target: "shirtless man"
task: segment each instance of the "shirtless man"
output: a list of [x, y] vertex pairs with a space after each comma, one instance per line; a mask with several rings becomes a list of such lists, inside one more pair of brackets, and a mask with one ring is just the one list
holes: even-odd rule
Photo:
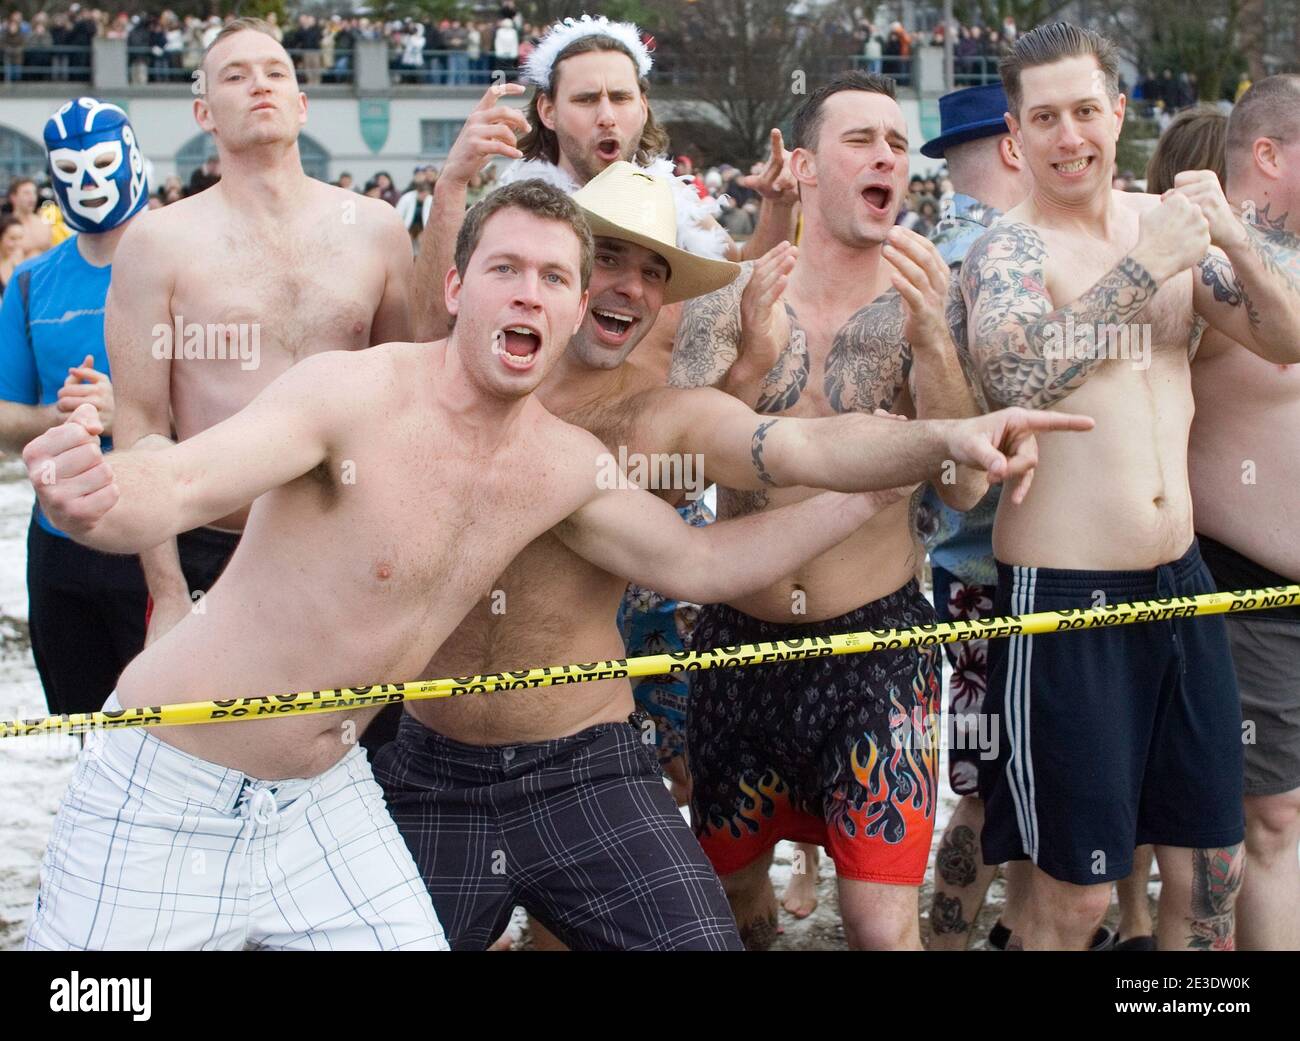
[[35, 182], [31, 178], [21, 177], [15, 179], [10, 183], [7, 194], [12, 211], [22, 224], [25, 238], [24, 247], [26, 257], [33, 257], [51, 248], [53, 244], [51, 228], [37, 213], [37, 207], [39, 200]]
[[[501, 173], [500, 184], [515, 178], [542, 177], [573, 192], [615, 161], [630, 161], [664, 179], [674, 189], [679, 247], [711, 258], [757, 257], [793, 234], [796, 202], [779, 131], [773, 130], [770, 159], [761, 172], [742, 181], [762, 197], [759, 226], [742, 250], [733, 244], [692, 188], [672, 176], [668, 138], [647, 101], [652, 60], [635, 26], [597, 17], [553, 24], [524, 67], [524, 78], [536, 88], [524, 113], [504, 102], [507, 97], [524, 92], [521, 84], [491, 86], [457, 137], [435, 187], [434, 215], [426, 227], [413, 273], [412, 322], [417, 338], [432, 339], [446, 334], [447, 318], [436, 289], [451, 262], [450, 253], [464, 215], [469, 182], [496, 156], [515, 160]], [[679, 650], [685, 645], [695, 605], [681, 604], [658, 593], [633, 588], [621, 607], [629, 654]], [[653, 717], [660, 756], [681, 798], [689, 785], [682, 752], [687, 681], [681, 675], [643, 679], [634, 690], [638, 703]], [[632, 363], [665, 383], [681, 305], [672, 302], [662, 308], [653, 329], [644, 334]], [[678, 511], [693, 524], [706, 521], [704, 502], [697, 500]]]
[[[937, 794], [937, 747], [933, 741], [939, 708], [939, 651], [933, 648], [781, 665], [759, 670], [714, 670], [693, 677], [687, 739], [693, 783], [692, 814], [697, 834], [723, 880], [749, 947], [769, 945], [775, 929], [775, 898], [766, 874], [773, 846], [781, 837], [824, 844], [835, 863], [846, 937], [855, 949], [920, 948], [917, 893], [927, 865]], [[807, 417], [880, 410], [924, 417], [962, 417], [977, 411], [945, 322], [948, 269], [930, 242], [893, 224], [908, 184], [907, 127], [888, 78], [856, 73], [815, 91], [795, 116], [792, 171], [800, 186], [805, 235], [798, 251], [771, 271], [753, 270], [771, 289], [746, 296], [738, 284], [686, 306], [674, 355], [672, 381], [680, 386], [722, 385], [761, 413]], [[914, 581], [919, 559], [906, 502], [884, 509], [842, 546], [756, 595], [703, 609], [694, 639], [707, 646], [935, 622], [936, 616]], [[744, 515], [806, 497], [809, 488], [751, 491], [727, 487], [718, 494], [721, 516]], [[935, 484], [943, 500], [957, 509], [970, 508], [988, 491], [984, 477], [950, 461]]]
[[[213, 188], [135, 221], [120, 245], [107, 305], [106, 337], [117, 390], [116, 444], [120, 447], [160, 447], [189, 438], [237, 412], [293, 364], [312, 354], [408, 339], [409, 240], [391, 207], [307, 177], [302, 168], [297, 141], [308, 111], [289, 57], [264, 21], [238, 18], [223, 28], [206, 52], [199, 74], [203, 91], [193, 101], [195, 120], [216, 142], [223, 176]], [[140, 555], [153, 603], [147, 639], [151, 642], [193, 610], [192, 591], [208, 590], [232, 554], [249, 513], [245, 503], [193, 532], [172, 538]], [[195, 335], [199, 350], [186, 349]]]
[[[1191, 371], [1196, 407], [1189, 448], [1190, 479], [1198, 537], [1204, 558], [1220, 589], [1252, 588], [1300, 582], [1300, 549], [1293, 534], [1300, 511], [1300, 366], [1272, 363], [1211, 329], [1204, 334]], [[1300, 858], [1300, 609], [1285, 609], [1225, 616], [1245, 720], [1254, 736], [1245, 745], [1245, 800], [1247, 868], [1236, 906], [1238, 949], [1300, 950]], [[1296, 255], [1300, 241], [1300, 76], [1286, 75], [1259, 80], [1235, 105], [1227, 127], [1227, 194], [1230, 203], [1266, 237]]]
[[[377, 351], [322, 353], [290, 368], [237, 414], [167, 449], [118, 451], [107, 463], [97, 446], [98, 420], [90, 404], [28, 445], [23, 455], [44, 510], [75, 538], [108, 552], [133, 552], [252, 502], [246, 534], [200, 617], [189, 615], [143, 652], [121, 676], [114, 703], [128, 707], [360, 684], [415, 675], [518, 551], [556, 524], [565, 543], [602, 568], [707, 597], [736, 595], [841, 540], [875, 510], [870, 497], [833, 494], [774, 516], [699, 530], [680, 524], [670, 508], [639, 488], [600, 488], [602, 444], [589, 434], [556, 419], [530, 396], [583, 318], [591, 260], [591, 235], [571, 199], [552, 187], [528, 181], [497, 193], [465, 227], [445, 292], [458, 325], [446, 344], [390, 344]], [[347, 739], [375, 709], [256, 723], [109, 732], [82, 757], [47, 851], [29, 946], [63, 948], [208, 947], [437, 947], [444, 942], [426, 891], [383, 803], [362, 749]], [[752, 560], [754, 539], [774, 541], [786, 532], [772, 560]]]
[[[417, 338], [433, 338], [445, 333], [447, 318], [436, 288], [445, 273], [465, 209], [468, 183], [494, 155], [518, 160], [501, 173], [500, 184], [538, 176], [573, 192], [615, 161], [629, 161], [673, 182], [678, 211], [679, 247], [714, 258], [754, 259], [793, 234], [795, 202], [779, 131], [772, 131], [772, 152], [764, 170], [743, 182], [762, 196], [759, 225], [744, 247], [734, 245], [692, 189], [673, 178], [667, 134], [656, 121], [648, 99], [648, 75], [653, 61], [636, 25], [587, 17], [553, 24], [521, 69], [523, 80], [536, 88], [525, 113], [501, 101], [526, 90], [522, 83], [491, 86], [463, 128], [441, 172], [434, 193], [434, 215], [423, 233], [412, 283], [412, 315]], [[679, 309], [671, 307], [664, 312], [664, 326], [646, 346], [661, 350], [666, 366]]]
[[[990, 404], [1078, 408], [1098, 421], [1087, 451], [1062, 438], [1043, 437], [1038, 478], [1022, 505], [1002, 499], [994, 531], [999, 615], [1213, 591], [1214, 584], [1197, 551], [1187, 476], [1187, 439], [1193, 411], [1189, 363], [1205, 323], [1271, 362], [1300, 361], [1300, 295], [1294, 277], [1295, 253], [1235, 218], [1212, 171], [1184, 171], [1163, 199], [1111, 190], [1111, 170], [1126, 103], [1118, 91], [1116, 48], [1097, 34], [1060, 22], [1022, 35], [1003, 66], [1009, 125], [1034, 177], [1033, 192], [971, 247], [962, 271], [971, 346]], [[1218, 615], [996, 642], [991, 646], [989, 710], [1000, 753], [980, 766], [986, 816], [982, 839], [985, 862], [1032, 860], [1030, 893], [1011, 944], [1028, 948], [1083, 949], [1107, 909], [1111, 882], [1129, 875], [1135, 845], [1154, 843], [1162, 879], [1157, 940], [1161, 949], [1232, 947], [1233, 906], [1243, 866], [1241, 715], [1223, 621]]]
[[[395, 742], [378, 752], [374, 769], [456, 949], [482, 949], [498, 935], [518, 903], [570, 947], [631, 949], [708, 947], [736, 941], [732, 919], [715, 874], [664, 787], [653, 754], [653, 736], [634, 707], [630, 683], [619, 679], [484, 697], [412, 702]], [[691, 477], [696, 495], [710, 478], [754, 492], [774, 481], [851, 490], [885, 488], [938, 474], [949, 457], [1002, 471], [997, 448], [1005, 450], [1016, 485], [1033, 456], [1033, 429], [1087, 427], [1075, 418], [1006, 411], [954, 423], [905, 423], [864, 415], [772, 423], [719, 390], [665, 388], [655, 374], [628, 362], [666, 302], [714, 290], [736, 277], [737, 265], [708, 260], [675, 248], [672, 190], [628, 164], [616, 162], [576, 194], [596, 235], [590, 299], [583, 323], [536, 395], [551, 413], [598, 436], [612, 456], [703, 461]], [[559, 528], [532, 541], [443, 645], [424, 671], [429, 677], [513, 671], [541, 662], [615, 659], [625, 654], [615, 615], [628, 574], [585, 559]], [[671, 500], [681, 486], [656, 489]]]

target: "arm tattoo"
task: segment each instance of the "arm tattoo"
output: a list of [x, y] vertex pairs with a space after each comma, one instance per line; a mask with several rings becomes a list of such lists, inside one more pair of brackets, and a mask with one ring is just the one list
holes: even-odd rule
[[1045, 285], [1046, 246], [1035, 230], [1018, 222], [996, 224], [974, 244], [962, 268], [963, 289], [971, 304], [972, 351], [979, 365], [990, 403], [1041, 408], [1062, 399], [1081, 385], [1104, 358], [1100, 352], [1062, 352], [1066, 357], [1047, 357], [1047, 340], [1062, 344], [1068, 320], [1076, 327], [1126, 323], [1142, 311], [1158, 291], [1156, 283], [1144, 267], [1127, 256], [1069, 306], [1054, 309]]
[[806, 333], [799, 324], [793, 308], [787, 303], [785, 307], [790, 319], [790, 339], [777, 361], [763, 379], [755, 411], [768, 414], [782, 412], [792, 407], [799, 398], [807, 383], [810, 363]]
[[704, 296], [691, 299], [685, 302], [675, 340], [669, 376], [669, 385], [685, 388], [715, 385], [726, 373], [738, 356], [741, 329], [740, 310], [741, 295], [754, 267], [750, 262], [732, 284]]
[[1243, 847], [1239, 844], [1231, 847], [1192, 850], [1193, 876], [1191, 897], [1189, 945], [1195, 949], [1234, 950], [1234, 902], [1241, 885], [1244, 866]]
[[[960, 265], [953, 265], [950, 269], [949, 294], [945, 310], [945, 318], [961, 370], [980, 413], [989, 411], [969, 344], [966, 303], [961, 288]], [[914, 402], [916, 397], [914, 381], [909, 383]]]
[[753, 464], [760, 480], [765, 484], [774, 486], [776, 483], [766, 469], [762, 456], [766, 437], [769, 429], [779, 421], [769, 420], [758, 426], [753, 435], [751, 443], [751, 455]]
[[1300, 295], [1300, 239], [1284, 229], [1273, 227], [1264, 228], [1254, 225], [1246, 225], [1250, 246], [1268, 273], [1277, 279], [1291, 293]]
[[1224, 303], [1231, 307], [1244, 307], [1251, 326], [1260, 326], [1261, 317], [1237, 276], [1231, 264], [1221, 256], [1211, 252], [1197, 264], [1202, 283], [1212, 289], [1214, 299], [1216, 303]]
[[904, 315], [902, 300], [896, 290], [892, 289], [855, 313], [836, 334], [826, 361], [824, 380], [824, 390], [828, 401], [837, 412], [872, 411], [877, 408], [891, 409], [908, 375], [911, 363], [911, 350], [903, 335]]

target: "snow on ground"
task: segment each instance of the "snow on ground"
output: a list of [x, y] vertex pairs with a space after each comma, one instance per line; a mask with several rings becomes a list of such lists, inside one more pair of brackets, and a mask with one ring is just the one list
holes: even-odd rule
[[[47, 842], [53, 817], [72, 771], [80, 743], [72, 736], [0, 740], [0, 950], [21, 947], [38, 883], [39, 863]], [[0, 718], [7, 719], [47, 715], [44, 696], [31, 655], [27, 631], [26, 534], [34, 495], [18, 460], [0, 460]]]

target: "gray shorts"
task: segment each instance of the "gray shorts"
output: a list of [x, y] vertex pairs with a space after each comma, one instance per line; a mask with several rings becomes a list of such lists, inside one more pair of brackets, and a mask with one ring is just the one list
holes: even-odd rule
[[1300, 622], [1270, 617], [1268, 612], [1227, 615], [1227, 627], [1241, 698], [1245, 752], [1245, 794], [1249, 796], [1277, 795], [1300, 787]]

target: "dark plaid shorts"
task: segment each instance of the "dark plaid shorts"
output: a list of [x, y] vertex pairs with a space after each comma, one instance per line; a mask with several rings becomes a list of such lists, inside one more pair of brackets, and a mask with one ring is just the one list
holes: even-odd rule
[[570, 948], [588, 950], [741, 950], [742, 946], [721, 884], [666, 788], [653, 745], [644, 744], [637, 722], [601, 724], [551, 742], [476, 747], [447, 739], [405, 715], [395, 740], [379, 752], [373, 767], [392, 814], [420, 870], [453, 950], [486, 949], [503, 931], [516, 904], [523, 907]]

